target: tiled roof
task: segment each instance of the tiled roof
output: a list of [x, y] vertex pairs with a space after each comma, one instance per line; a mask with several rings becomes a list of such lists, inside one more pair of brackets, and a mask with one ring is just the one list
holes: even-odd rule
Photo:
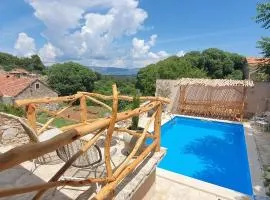
[[261, 64], [268, 64], [270, 63], [270, 59], [264, 58], [249, 57], [246, 58], [249, 65], [252, 66], [257, 66]]
[[15, 96], [17, 95], [31, 84], [37, 80], [37, 79], [21, 77], [22, 78], [18, 78], [18, 77], [6, 74], [0, 74], [0, 96]]

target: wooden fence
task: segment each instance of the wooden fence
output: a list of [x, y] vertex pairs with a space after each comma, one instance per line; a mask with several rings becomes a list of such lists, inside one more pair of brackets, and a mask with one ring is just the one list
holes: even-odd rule
[[180, 95], [178, 107], [178, 112], [182, 114], [202, 116], [218, 118], [224, 119], [237, 120], [241, 121], [243, 117], [244, 111], [245, 102], [246, 94], [246, 87], [236, 86], [213, 87], [211, 86], [189, 85], [185, 86], [180, 86]]
[[[104, 183], [105, 186], [98, 192], [94, 199], [103, 199], [111, 196], [114, 190], [121, 181], [128, 175], [153, 151], [160, 151], [160, 130], [161, 122], [162, 104], [170, 103], [168, 99], [160, 97], [140, 97], [140, 101], [150, 101], [147, 104], [136, 109], [118, 113], [118, 100], [132, 101], [133, 97], [118, 95], [117, 89], [116, 85], [113, 85], [113, 96], [107, 96], [95, 93], [81, 92], [71, 96], [35, 99], [20, 100], [16, 101], [17, 106], [26, 106], [27, 122], [29, 125], [31, 143], [22, 146], [16, 147], [0, 155], [0, 171], [6, 170], [23, 162], [37, 158], [75, 141], [88, 134], [92, 134], [92, 138], [87, 141], [77, 153], [73, 155], [53, 177], [47, 183], [27, 186], [23, 186], [18, 188], [0, 189], [0, 197], [8, 196], [30, 192], [37, 191], [34, 199], [40, 199], [46, 190], [60, 186], [66, 186], [66, 185], [78, 187], [95, 183]], [[106, 177], [100, 178], [88, 178], [84, 180], [58, 180], [75, 160], [87, 151], [100, 137], [104, 130], [107, 130], [106, 135], [104, 153], [106, 169]], [[51, 123], [58, 117], [64, 117], [60, 114], [73, 105], [76, 100], [80, 100], [80, 122], [78, 123], [61, 128], [64, 132], [54, 137], [43, 142], [39, 142], [38, 135], [42, 134], [44, 130], [48, 129]], [[138, 138], [134, 147], [130, 153], [126, 158], [116, 169], [112, 169], [110, 158], [111, 160], [110, 150], [112, 137], [115, 132], [125, 132]], [[137, 131], [129, 130], [128, 127], [122, 128], [115, 128], [116, 123], [144, 113], [154, 109], [155, 111], [143, 131]], [[39, 104], [49, 103], [66, 102], [67, 106], [57, 111], [52, 112], [48, 110], [42, 110], [54, 116], [38, 129], [36, 125], [36, 111]], [[111, 112], [111, 116], [106, 118], [92, 119], [87, 119], [87, 108], [86, 101], [87, 99], [106, 108]], [[152, 143], [148, 146], [134, 159], [135, 155], [144, 142], [146, 138], [152, 139]], [[154, 122], [154, 133], [147, 132], [151, 122]], [[112, 107], [109, 106], [100, 100], [112, 100]]]

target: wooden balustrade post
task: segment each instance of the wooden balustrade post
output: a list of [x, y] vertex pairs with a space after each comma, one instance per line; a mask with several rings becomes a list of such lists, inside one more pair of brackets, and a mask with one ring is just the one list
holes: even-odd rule
[[80, 102], [80, 112], [81, 122], [83, 122], [83, 123], [87, 121], [87, 109], [86, 98], [84, 94], [82, 97], [81, 95]]
[[26, 108], [27, 122], [32, 129], [36, 132], [37, 132], [36, 121], [36, 108], [35, 104], [31, 104], [31, 103], [27, 105]]
[[113, 173], [111, 165], [111, 159], [110, 150], [112, 138], [117, 118], [118, 106], [118, 95], [116, 83], [112, 85], [113, 97], [112, 114], [110, 120], [109, 126], [107, 130], [107, 133], [105, 141], [105, 146], [104, 153], [106, 169], [108, 178], [112, 178], [113, 174]]
[[156, 150], [157, 152], [160, 151], [160, 144], [161, 140], [160, 142], [161, 137], [160, 136], [161, 132], [160, 128], [161, 130], [161, 120], [162, 108], [162, 104], [160, 104], [157, 108], [157, 112], [155, 116], [154, 127], [154, 133], [157, 141]]

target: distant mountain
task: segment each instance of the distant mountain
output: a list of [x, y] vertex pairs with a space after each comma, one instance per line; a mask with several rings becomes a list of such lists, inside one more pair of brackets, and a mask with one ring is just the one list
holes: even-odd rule
[[136, 75], [138, 73], [139, 69], [140, 68], [125, 68], [109, 67], [99, 67], [91, 66], [88, 68], [92, 69], [92, 70], [104, 75]]

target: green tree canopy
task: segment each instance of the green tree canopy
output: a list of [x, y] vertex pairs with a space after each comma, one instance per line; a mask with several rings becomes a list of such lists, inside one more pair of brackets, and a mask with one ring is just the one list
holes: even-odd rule
[[33, 55], [30, 57], [17, 57], [7, 53], [0, 52], [0, 65], [3, 66], [4, 70], [9, 71], [13, 69], [18, 67], [23, 68], [31, 72], [39, 73], [43, 73], [45, 69], [45, 67], [42, 62], [39, 56], [37, 55]]
[[[257, 15], [255, 18], [256, 22], [260, 24], [263, 28], [268, 29], [270, 28], [270, 2], [264, 2], [266, 3], [261, 3], [257, 4]], [[259, 41], [258, 42], [258, 48], [262, 49], [261, 50], [261, 52], [265, 58], [270, 58], [270, 37], [261, 37], [263, 38]], [[266, 63], [261, 66], [258, 72], [257, 76], [259, 76], [258, 80], [270, 80], [270, 64], [268, 63]]]
[[68, 63], [59, 64], [55, 64], [50, 67], [48, 71], [48, 84], [54, 89], [60, 93], [60, 95], [70, 95], [75, 93], [78, 91], [93, 91], [94, 87], [94, 81], [96, 80], [96, 76], [94, 72], [88, 68], [77, 63], [71, 62], [66, 62]]
[[246, 58], [237, 54], [233, 53], [226, 52], [215, 48], [211, 48], [205, 50], [201, 52], [197, 51], [192, 51], [186, 54], [182, 57], [172, 56], [166, 59], [155, 64], [151, 64], [142, 69], [138, 72], [137, 77], [136, 87], [139, 88], [144, 95], [154, 95], [155, 91], [155, 85], [156, 79], [178, 79], [183, 77], [196, 78], [208, 77], [209, 78], [218, 78], [243, 79], [245, 70], [247, 70], [247, 63]]
[[101, 75], [99, 81], [98, 79], [95, 83], [95, 87], [94, 91], [98, 93], [109, 95], [113, 94], [112, 93], [112, 84], [116, 83], [118, 91], [123, 95], [134, 95], [136, 94], [135, 81], [136, 81], [134, 77], [126, 76], [117, 76]]

